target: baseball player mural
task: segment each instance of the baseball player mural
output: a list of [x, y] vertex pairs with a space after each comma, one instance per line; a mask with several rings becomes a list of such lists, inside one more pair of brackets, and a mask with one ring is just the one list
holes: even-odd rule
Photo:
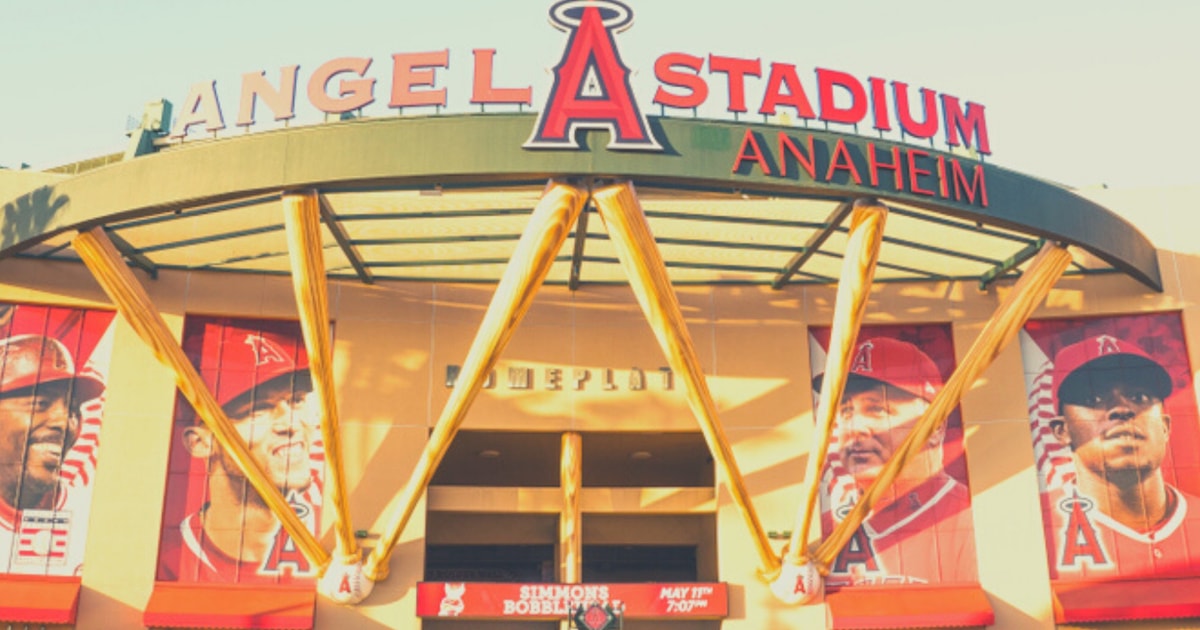
[[1031, 426], [1037, 458], [1049, 565], [1052, 579], [1075, 580], [1200, 575], [1200, 478], [1196, 405], [1180, 320], [1176, 313], [1029, 322], [1021, 336], [1030, 404]]
[[[304, 523], [315, 533], [319, 520], [323, 463], [319, 434], [319, 407], [312, 399], [312, 384], [300, 329], [294, 322], [242, 320], [194, 317], [185, 323], [183, 348], [246, 443], [255, 462], [278, 487]], [[315, 579], [318, 569], [307, 560], [241, 472], [196, 417], [190, 406], [180, 398], [177, 407], [157, 579], [168, 581], [258, 583], [289, 583]]]
[[81, 572], [91, 498], [91, 484], [97, 456], [107, 369], [111, 352], [111, 328], [115, 314], [108, 312], [39, 306], [0, 304], [0, 573], [52, 575], [75, 575]]
[[[961, 419], [956, 411], [901, 473], [832, 564], [825, 585], [832, 589], [857, 585], [977, 582], [970, 500], [961, 443]], [[954, 358], [948, 326], [863, 327], [856, 343], [821, 486], [822, 529], [826, 535], [846, 516], [862, 492], [874, 481], [953, 369]], [[828, 330], [813, 330], [811, 341], [815, 393], [820, 391]]]

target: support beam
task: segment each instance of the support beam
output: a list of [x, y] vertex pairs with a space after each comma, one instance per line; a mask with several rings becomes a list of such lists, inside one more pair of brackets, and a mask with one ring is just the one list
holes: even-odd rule
[[419, 501], [485, 380], [531, 304], [534, 296], [542, 284], [578, 217], [587, 198], [587, 192], [565, 184], [551, 182], [535, 209], [502, 277], [461, 369], [459, 377], [424, 449], [400, 496], [396, 509], [387, 517], [380, 541], [367, 560], [363, 575], [374, 581], [386, 578], [391, 553]]
[[369, 285], [374, 283], [374, 279], [371, 273], [365, 266], [362, 258], [324, 195], [317, 195], [319, 201], [320, 215], [330, 232], [362, 282]]
[[772, 282], [772, 289], [780, 290], [787, 282], [816, 252], [827, 239], [831, 236], [850, 213], [853, 207], [850, 202], [842, 202], [834, 209], [827, 218], [824, 224], [824, 228], [810, 236], [802, 248], [775, 278]]
[[582, 582], [582, 529], [581, 525], [582, 511], [581, 506], [582, 484], [582, 438], [580, 432], [567, 432], [562, 435], [561, 445], [560, 480], [563, 502], [559, 523], [559, 545], [561, 557], [559, 576], [561, 582], [567, 584], [577, 584]]
[[115, 232], [107, 230], [106, 231], [115, 248], [131, 263], [145, 272], [152, 279], [157, 279], [158, 275], [158, 269], [157, 265], [136, 248], [134, 247]]
[[335, 512], [334, 532], [337, 552], [342, 563], [350, 564], [361, 559], [352, 525], [345, 491], [346, 487], [338, 409], [332, 371], [332, 348], [328, 307], [328, 295], [321, 238], [319, 200], [316, 191], [283, 194], [282, 201], [294, 292], [307, 352], [314, 390], [321, 407], [321, 432], [324, 443], [327, 472], [325, 493]]
[[571, 262], [570, 274], [569, 278], [568, 285], [570, 291], [576, 291], [580, 285], [581, 270], [587, 235], [587, 227], [589, 211], [585, 208], [580, 214], [576, 228], [576, 234]]
[[818, 501], [822, 475], [827, 457], [830, 439], [848, 378], [854, 349], [868, 301], [888, 212], [887, 208], [874, 199], [859, 199], [854, 202], [850, 226], [850, 233], [837, 292], [832, 327], [815, 420], [816, 425], [804, 475], [805, 495], [784, 562], [798, 565], [804, 557]]
[[1026, 246], [982, 275], [979, 281], [979, 291], [985, 291], [989, 285], [1010, 271], [1015, 269], [1035, 255], [1045, 245], [1045, 239], [1038, 239], [1026, 245]]
[[677, 297], [672, 287], [661, 255], [631, 184], [621, 183], [593, 192], [593, 198], [636, 297], [672, 369], [686, 385], [688, 403], [698, 421], [709, 448], [729, 490], [752, 535], [765, 573], [778, 571], [779, 560], [772, 548], [752, 503], [746, 486], [718, 417], [716, 405], [711, 395], [683, 317]]
[[158, 360], [175, 372], [177, 386], [221, 446], [280, 522], [304, 556], [317, 567], [325, 567], [330, 557], [293, 510], [279, 490], [256, 464], [245, 443], [173, 336], [143, 288], [134, 277], [101, 227], [95, 227], [77, 235], [73, 244], [85, 264], [125, 319], [152, 351]]
[[901, 470], [923, 447], [930, 437], [943, 423], [957, 405], [968, 388], [973, 385], [1003, 348], [1012, 340], [1034, 310], [1043, 300], [1070, 263], [1072, 257], [1067, 248], [1056, 243], [1047, 243], [1021, 278], [994, 313], [950, 378], [877, 477], [849, 513], [810, 556], [824, 572], [845, 546], [877, 501], [890, 487]]

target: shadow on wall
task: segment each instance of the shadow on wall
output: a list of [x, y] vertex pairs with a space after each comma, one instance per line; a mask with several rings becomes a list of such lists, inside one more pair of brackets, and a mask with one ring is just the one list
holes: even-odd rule
[[[80, 601], [76, 621], [78, 625], [86, 627], [142, 627], [142, 612], [140, 608], [113, 597], [111, 593], [100, 590], [99, 588], [85, 585], [80, 589]], [[130, 595], [126, 587], [121, 595]], [[53, 626], [57, 628], [66, 628], [75, 626]], [[25, 627], [34, 627], [32, 623]], [[15, 623], [11, 627], [19, 627]], [[148, 592], [145, 597], [149, 597]]]
[[6, 204], [4, 208], [3, 226], [0, 230], [0, 250], [7, 249], [26, 239], [42, 234], [61, 210], [68, 204], [69, 198], [65, 195], [55, 195], [53, 186], [43, 186]]

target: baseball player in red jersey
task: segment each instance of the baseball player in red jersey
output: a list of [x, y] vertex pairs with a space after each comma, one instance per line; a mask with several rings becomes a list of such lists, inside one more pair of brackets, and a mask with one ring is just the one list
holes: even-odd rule
[[72, 536], [67, 488], [60, 476], [64, 456], [78, 438], [80, 427], [80, 404], [99, 397], [104, 392], [105, 384], [94, 377], [77, 373], [71, 353], [59, 340], [41, 335], [23, 334], [0, 340], [0, 572], [72, 574], [82, 563], [83, 535]]
[[[943, 459], [944, 428], [939, 430], [905, 468], [833, 563], [825, 584], [830, 587], [864, 584], [947, 583], [977, 581], [969, 491], [964, 484], [945, 473]], [[859, 492], [865, 490], [881, 472], [943, 384], [935, 362], [913, 344], [883, 336], [858, 342], [839, 411], [837, 459]], [[833, 506], [828, 492], [823, 492], [823, 529], [827, 534], [849, 511], [857, 495], [851, 493], [843, 504]], [[822, 375], [817, 375], [813, 385], [819, 392]]]
[[[249, 448], [254, 461], [287, 498], [303, 521], [315, 532], [316, 514], [307, 492], [313, 481], [309, 456], [316, 424], [309, 400], [312, 388], [307, 359], [295, 336], [287, 334], [286, 324], [266, 322], [249, 326], [217, 322], [201, 328], [202, 355], [199, 362], [202, 375]], [[183, 442], [190, 455], [207, 461], [207, 490], [204, 506], [184, 518], [175, 532], [165, 535], [160, 553], [159, 579], [170, 581], [229, 582], [283, 582], [315, 578], [318, 568], [310, 564], [232, 460], [228, 459], [207, 428], [198, 424], [183, 431]], [[194, 346], [196, 340], [185, 340], [185, 347]]]
[[1051, 518], [1046, 534], [1053, 555], [1051, 577], [1125, 577], [1200, 574], [1200, 515], [1189, 512], [1189, 505], [1200, 508], [1200, 499], [1168, 484], [1161, 466], [1167, 456], [1172, 418], [1164, 411], [1164, 401], [1174, 388], [1167, 370], [1137, 345], [1105, 333], [1062, 348], [1056, 355], [1052, 377], [1057, 415], [1050, 423], [1055, 437], [1072, 450], [1076, 479], [1046, 497]]

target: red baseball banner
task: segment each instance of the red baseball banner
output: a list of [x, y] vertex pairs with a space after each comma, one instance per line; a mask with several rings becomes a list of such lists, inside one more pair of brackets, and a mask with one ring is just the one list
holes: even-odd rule
[[[182, 347], [249, 448], [254, 461], [277, 486], [299, 516], [314, 533], [319, 523], [324, 464], [319, 427], [319, 407], [312, 399], [312, 384], [300, 328], [296, 322], [199, 317], [187, 318]], [[318, 570], [303, 555], [272, 513], [180, 394], [177, 398], [157, 579], [165, 581], [263, 583], [291, 583], [315, 579]]]
[[1180, 317], [1177, 312], [1097, 318], [1029, 321], [1020, 337], [1026, 376], [1031, 429], [1038, 469], [1050, 575], [1056, 580], [1077, 581], [1200, 575], [1200, 456], [1196, 398]]
[[577, 606], [594, 603], [611, 604], [615, 608], [624, 607], [624, 618], [635, 619], [660, 618], [719, 619], [728, 616], [728, 591], [725, 583], [633, 583], [543, 584], [452, 582], [420, 582], [417, 588], [417, 615], [424, 618], [447, 617], [478, 619], [563, 619], [573, 614]]
[[112, 346], [113, 312], [28, 305], [0, 304], [0, 573], [51, 575], [77, 575], [81, 571], [92, 497], [91, 483], [97, 458], [108, 368]]
[[[825, 586], [831, 590], [862, 585], [899, 584], [944, 584], [977, 582], [973, 527], [962, 439], [961, 416], [956, 410], [896, 479], [892, 488], [878, 503], [830, 567]], [[856, 342], [821, 485], [822, 530], [827, 535], [849, 512], [863, 490], [870, 486], [956, 367], [949, 325], [863, 326]], [[820, 393], [830, 329], [810, 329], [810, 361], [814, 375], [814, 397]]]

